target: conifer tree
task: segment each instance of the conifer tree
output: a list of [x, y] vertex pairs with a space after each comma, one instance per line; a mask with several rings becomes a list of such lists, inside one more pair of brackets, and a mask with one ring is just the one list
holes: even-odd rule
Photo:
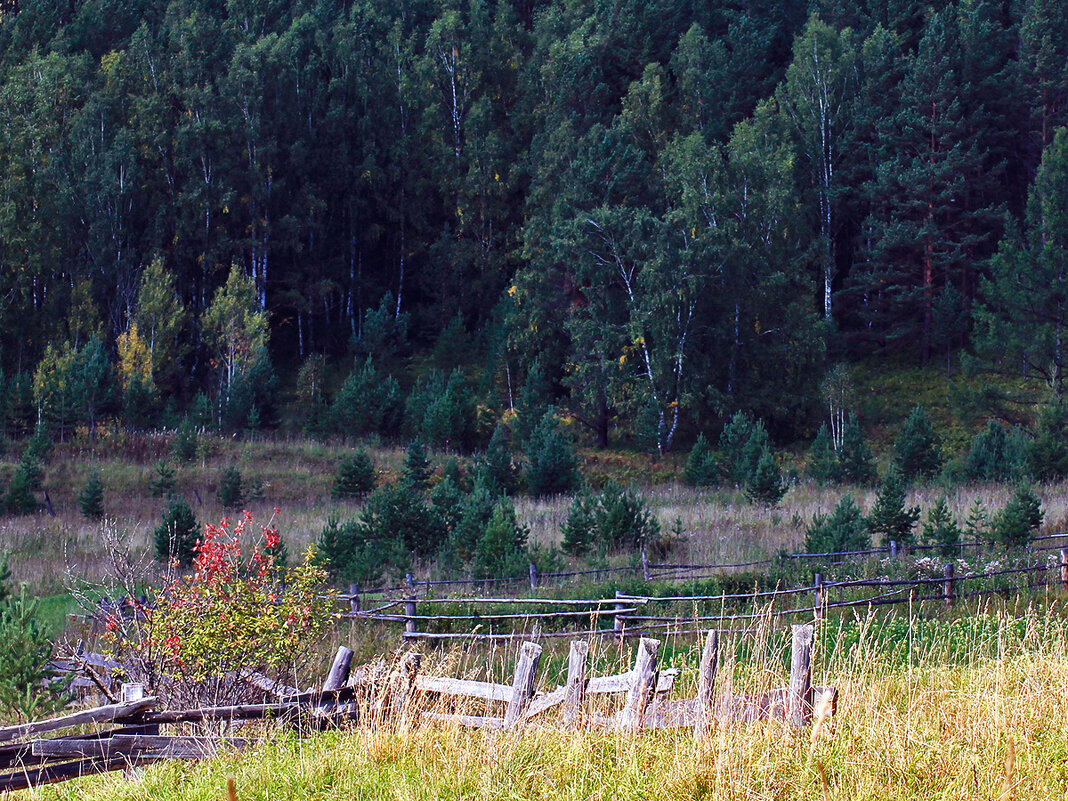
[[946, 497], [942, 496], [929, 511], [924, 521], [922, 530], [924, 544], [940, 546], [941, 553], [946, 556], [951, 556], [958, 552], [961, 539], [961, 529], [949, 509]]
[[79, 506], [83, 516], [87, 519], [97, 521], [104, 517], [104, 485], [98, 472], [92, 471], [89, 475], [86, 485], [79, 494], [78, 498]]
[[906, 491], [904, 478], [895, 467], [891, 467], [883, 478], [876, 501], [867, 517], [867, 526], [872, 535], [881, 535], [881, 545], [887, 545], [893, 540], [906, 549], [913, 541], [913, 529], [920, 516], [920, 507], [906, 507], [905, 502]]
[[876, 474], [871, 450], [865, 439], [859, 424], [855, 417], [851, 416], [844, 429], [842, 446], [838, 454], [839, 463], [842, 480], [858, 484], [866, 484], [872, 481]]
[[569, 437], [559, 429], [554, 413], [550, 410], [544, 415], [532, 434], [527, 445], [527, 456], [526, 481], [529, 492], [535, 496], [562, 494], [575, 488], [579, 481], [576, 455]]
[[942, 462], [940, 441], [934, 430], [929, 417], [921, 406], [917, 405], [906, 421], [895, 441], [895, 463], [905, 480], [917, 477], [931, 477], [940, 469]]
[[407, 450], [403, 470], [403, 478], [405, 485], [421, 493], [426, 490], [435, 467], [430, 460], [425, 445], [417, 439], [411, 442]]
[[808, 473], [812, 478], [821, 483], [829, 483], [837, 480], [841, 470], [837, 455], [834, 451], [828, 426], [824, 423], [820, 428], [809, 450], [808, 457]]
[[766, 448], [762, 451], [755, 468], [745, 488], [746, 497], [752, 502], [774, 507], [788, 490], [788, 485], [783, 482], [781, 471], [776, 463], [774, 455], [770, 448]]
[[713, 486], [719, 477], [719, 468], [707, 439], [701, 433], [695, 441], [687, 459], [683, 474], [683, 481], [690, 486], [701, 487]]

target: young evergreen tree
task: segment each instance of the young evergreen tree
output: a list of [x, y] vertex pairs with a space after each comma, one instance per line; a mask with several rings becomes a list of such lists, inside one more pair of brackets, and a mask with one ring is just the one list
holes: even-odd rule
[[14, 473], [8, 486], [4, 501], [4, 508], [7, 513], [17, 515], [24, 515], [33, 513], [40, 507], [33, 490], [33, 481], [24, 467], [20, 466]]
[[[724, 427], [719, 440], [719, 449], [723, 453], [725, 473], [729, 481], [737, 485], [743, 485], [751, 475], [755, 466], [755, 461], [750, 463], [751, 445], [763, 444], [767, 439], [765, 431], [762, 436], [758, 433], [758, 428], [763, 429], [762, 423], [754, 422], [746, 412], [737, 411]], [[759, 459], [759, 449], [755, 455]]]
[[514, 493], [518, 485], [517, 473], [513, 460], [509, 440], [508, 432], [504, 427], [499, 425], [495, 429], [489, 441], [483, 462], [481, 474], [484, 478], [485, 483], [496, 493], [506, 495]]
[[788, 486], [783, 480], [781, 471], [770, 448], [765, 448], [762, 452], [757, 464], [746, 485], [745, 492], [747, 498], [753, 503], [757, 503], [767, 506], [774, 506], [788, 490]]
[[528, 559], [526, 548], [528, 530], [518, 522], [513, 505], [507, 501], [502, 501], [496, 505], [482, 535], [477, 542], [474, 563], [474, 573], [476, 577], [508, 577], [524, 575], [527, 569]]
[[563, 535], [562, 550], [566, 553], [575, 556], [583, 556], [590, 552], [594, 542], [596, 533], [596, 524], [597, 500], [587, 492], [576, 495], [572, 500], [562, 531]]
[[838, 480], [841, 470], [837, 454], [834, 450], [828, 426], [824, 423], [820, 428], [809, 450], [808, 457], [808, 475], [820, 483], [831, 483]]
[[171, 452], [175, 459], [186, 462], [192, 461], [195, 457], [197, 445], [197, 435], [193, 425], [188, 417], [182, 421], [171, 441]]
[[719, 476], [719, 467], [706, 438], [701, 433], [695, 441], [687, 459], [683, 474], [684, 483], [696, 487], [707, 487], [715, 484]]
[[411, 441], [407, 450], [402, 472], [403, 482], [409, 487], [419, 492], [424, 492], [427, 488], [434, 469], [433, 463], [430, 461], [426, 447], [419, 439]]
[[527, 445], [527, 460], [526, 477], [528, 490], [533, 495], [538, 497], [565, 493], [574, 489], [578, 484], [579, 480], [576, 456], [570, 438], [560, 431], [554, 413], [550, 411], [545, 414], [532, 434]]
[[906, 479], [912, 479], [917, 477], [930, 478], [940, 469], [942, 462], [940, 441], [934, 430], [930, 419], [922, 407], [917, 405], [903, 426], [895, 442], [895, 463], [902, 476]]
[[153, 535], [156, 557], [164, 563], [174, 559], [182, 567], [189, 567], [194, 561], [196, 554], [196, 546], [199, 539], [199, 527], [193, 510], [185, 500], [177, 497], [172, 497], [163, 512], [161, 524], [155, 529]]
[[660, 529], [659, 523], [646, 506], [642, 498], [636, 492], [610, 482], [601, 494], [594, 512], [594, 536], [597, 543], [606, 550], [613, 550], [623, 548], [637, 550], [659, 537]]
[[245, 502], [245, 494], [241, 474], [237, 466], [231, 465], [222, 471], [216, 493], [216, 499], [223, 508], [229, 510], [236, 510]]
[[928, 512], [922, 527], [923, 543], [929, 545], [939, 546], [942, 554], [946, 556], [952, 556], [959, 552], [962, 531], [949, 509], [946, 497], [942, 496]]
[[57, 681], [49, 664], [54, 652], [53, 639], [38, 617], [38, 599], [29, 595], [24, 585], [17, 596], [5, 591], [0, 604], [0, 713], [6, 718], [26, 722], [54, 714], [70, 701], [66, 682]]
[[905, 503], [906, 487], [904, 477], [894, 466], [887, 471], [880, 486], [876, 501], [867, 517], [868, 530], [873, 535], [880, 535], [882, 545], [888, 545], [890, 541], [896, 541], [901, 547], [907, 547], [913, 543], [913, 529], [920, 516], [920, 507], [906, 507]]
[[1027, 442], [1022, 432], [1018, 430], [1008, 431], [1000, 421], [990, 420], [985, 428], [974, 436], [970, 447], [963, 461], [961, 471], [965, 479], [971, 481], [1007, 481], [1020, 479], [1028, 472], [1027, 457]]
[[874, 480], [876, 473], [871, 450], [866, 441], [857, 419], [851, 416], [844, 429], [842, 445], [838, 455], [841, 475], [844, 481], [859, 484], [867, 484]]
[[354, 498], [361, 497], [374, 489], [376, 473], [374, 465], [366, 451], [360, 450], [351, 456], [342, 460], [335, 474], [332, 494], [333, 498]]
[[996, 514], [991, 521], [990, 534], [994, 542], [1009, 547], [1021, 547], [1027, 544], [1042, 524], [1044, 516], [1040, 501], [1028, 485], [1020, 485], [1004, 508]]
[[989, 539], [989, 521], [987, 512], [981, 498], [977, 496], [968, 510], [964, 525], [964, 533], [969, 543], [984, 542]]
[[1031, 476], [1040, 481], [1054, 481], [1068, 475], [1068, 431], [1065, 424], [1066, 404], [1063, 398], [1055, 396], [1049, 399], [1040, 410], [1034, 439], [1028, 443], [1028, 460]]
[[830, 515], [816, 514], [806, 532], [806, 553], [837, 553], [864, 550], [870, 547], [871, 542], [866, 519], [863, 513], [856, 503], [852, 495], [845, 494]]
[[169, 497], [174, 493], [176, 482], [176, 472], [165, 459], [157, 463], [154, 469], [155, 476], [150, 483], [150, 493], [152, 498], [165, 498]]
[[83, 516], [89, 520], [98, 521], [104, 517], [104, 487], [103, 482], [98, 472], [94, 471], [89, 474], [86, 485], [79, 494], [78, 499], [80, 509]]

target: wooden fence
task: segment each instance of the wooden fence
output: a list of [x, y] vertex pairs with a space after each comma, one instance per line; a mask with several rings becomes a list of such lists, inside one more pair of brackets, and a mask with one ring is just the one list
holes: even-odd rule
[[[1068, 590], [1068, 546], [1031, 546], [1029, 561], [1025, 566], [959, 574], [954, 562], [944, 562], [940, 575], [901, 579], [866, 579], [826, 581], [822, 572], [814, 573], [811, 585], [743, 593], [706, 595], [633, 595], [617, 592], [611, 597], [577, 599], [499, 595], [430, 596], [435, 590], [475, 583], [484, 587], [520, 579], [465, 579], [442, 581], [417, 581], [408, 573], [405, 585], [367, 590], [354, 586], [337, 598], [348, 607], [341, 617], [402, 624], [406, 640], [438, 640], [461, 639], [492, 640], [528, 639], [530, 631], [517, 631], [514, 626], [534, 627], [537, 638], [607, 635], [623, 638], [657, 633], [695, 634], [712, 622], [735, 623], [768, 617], [821, 618], [831, 610], [936, 601], [950, 607], [958, 600], [1009, 593], [1056, 584]], [[637, 570], [654, 579], [661, 567], [726, 571], [740, 565], [653, 565], [643, 560], [643, 566], [548, 574], [553, 577]], [[885, 549], [819, 554], [793, 554], [792, 558], [822, 558], [836, 563], [853, 556], [899, 552], [893, 545]], [[684, 602], [692, 606], [686, 614], [655, 614], [656, 607]], [[765, 603], [767, 610], [725, 612], [726, 604]], [[974, 587], [978, 583], [1017, 576], [1027, 579], [1024, 583]], [[588, 623], [587, 629], [544, 630], [544, 624], [565, 625], [568, 621]], [[509, 632], [477, 632], [475, 626], [505, 626], [514, 624]], [[442, 611], [442, 606], [473, 606], [469, 615]], [[533, 592], [541, 586], [534, 564], [527, 579]], [[1042, 561], [1042, 553], [1058, 550], [1058, 562]], [[1035, 538], [1040, 543], [1065, 537], [1068, 533]], [[859, 598], [840, 597], [849, 591], [868, 593]], [[716, 613], [700, 613], [700, 607], [719, 606]], [[515, 607], [524, 611], [498, 611], [500, 607]], [[374, 605], [365, 610], [364, 603], [373, 601]], [[1058, 573], [1051, 583], [1050, 571]]]
[[[253, 738], [160, 733], [163, 726], [211, 722], [216, 732], [220, 724], [271, 718], [302, 733], [340, 724], [395, 727], [444, 724], [518, 731], [528, 724], [569, 728], [595, 727], [625, 733], [660, 728], [692, 728], [696, 736], [705, 736], [715, 727], [735, 721], [781, 720], [787, 726], [802, 727], [835, 714], [838, 698], [836, 687], [812, 687], [813, 625], [793, 625], [790, 677], [785, 687], [759, 694], [743, 695], [715, 692], [719, 661], [719, 631], [706, 632], [694, 698], [671, 699], [679, 669], [659, 667], [660, 640], [642, 637], [637, 644], [633, 669], [623, 674], [593, 677], [588, 674], [589, 641], [571, 641], [565, 683], [548, 691], [536, 691], [543, 646], [529, 641], [520, 645], [511, 685], [421, 674], [422, 656], [416, 652], [404, 653], [389, 670], [368, 666], [352, 669], [352, 650], [340, 647], [321, 689], [302, 693], [251, 675], [248, 682], [276, 700], [263, 703], [170, 710], [157, 710], [157, 699], [143, 696], [141, 685], [124, 685], [118, 702], [38, 722], [0, 728], [0, 793], [170, 759], [203, 759], [224, 750], [243, 749], [261, 741]], [[622, 707], [612, 715], [601, 714], [588, 701], [592, 696], [623, 695]], [[475, 699], [486, 714], [437, 710], [454, 705], [451, 699]], [[76, 728], [94, 727], [91, 732], [44, 739], [40, 736]]]

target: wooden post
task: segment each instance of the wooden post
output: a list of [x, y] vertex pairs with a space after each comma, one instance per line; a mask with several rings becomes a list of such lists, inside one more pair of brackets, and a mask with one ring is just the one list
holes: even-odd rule
[[414, 652], [410, 652], [402, 658], [395, 677], [392, 696], [392, 711], [394, 720], [402, 726], [406, 722], [407, 704], [413, 690], [421, 663], [421, 654]]
[[408, 589], [410, 595], [414, 595], [416, 587], [414, 579], [413, 574], [409, 572], [410, 573], [406, 573], [405, 579], [406, 585]]
[[405, 609], [405, 633], [417, 633], [417, 621], [415, 618], [417, 611], [417, 607], [415, 595], [406, 597], [404, 605]]
[[642, 549], [641, 554], [643, 577], [644, 581], [649, 582], [651, 579], [650, 567], [647, 553], [645, 549]]
[[504, 718], [503, 728], [508, 729], [514, 728], [522, 723], [526, 710], [533, 695], [537, 669], [542, 651], [542, 646], [532, 642], [524, 642], [520, 650], [520, 654], [514, 675], [512, 697], [508, 704]]
[[645, 714], [655, 694], [658, 675], [657, 666], [657, 652], [660, 644], [659, 640], [642, 637], [639, 642], [633, 671], [625, 705], [620, 714], [620, 728], [626, 731], [637, 731], [641, 728]]
[[1060, 577], [1063, 589], [1068, 589], [1068, 547], [1065, 548], [1061, 548], [1059, 552], [1060, 558]]
[[954, 567], [953, 563], [946, 563], [944, 567], [944, 588], [943, 595], [946, 608], [952, 607], [955, 597]]
[[899, 549], [898, 544], [896, 540], [889, 540], [889, 548], [890, 558], [894, 560], [898, 559]]
[[537, 567], [534, 563], [530, 563], [528, 567], [530, 587], [532, 590], [537, 589], [539, 581], [539, 573]]
[[627, 606], [619, 600], [622, 593], [616, 590], [615, 595], [617, 599], [614, 609], [614, 617], [613, 628], [615, 636], [622, 641], [624, 633], [625, 620], [621, 612]]
[[358, 584], [352, 583], [349, 585], [350, 605], [350, 612], [357, 613], [361, 611], [360, 588]]
[[577, 722], [585, 699], [588, 680], [587, 675], [587, 664], [589, 645], [587, 641], [572, 641], [570, 645], [564, 702], [563, 726], [571, 726]]
[[700, 663], [696, 713], [695, 736], [704, 738], [711, 731], [714, 720], [714, 688], [715, 680], [718, 669], [718, 631], [710, 630], [707, 635]]
[[341, 689], [345, 684], [348, 678], [354, 653], [352, 650], [344, 646], [340, 646], [338, 650], [326, 679], [322, 687], [323, 691], [331, 691]]
[[811, 654], [814, 632], [814, 627], [810, 624], [792, 625], [791, 675], [787, 695], [787, 714], [789, 722], [796, 727], [807, 726], [811, 722], [812, 714]]
[[822, 573], [817, 572], [814, 577], [815, 597], [814, 616], [817, 621], [822, 620], [824, 615], [824, 606], [825, 602]]

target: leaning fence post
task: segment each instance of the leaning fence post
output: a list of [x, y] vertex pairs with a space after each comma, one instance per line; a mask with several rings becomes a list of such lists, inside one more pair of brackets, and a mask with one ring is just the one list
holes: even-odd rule
[[657, 652], [660, 644], [659, 640], [643, 637], [639, 641], [631, 682], [625, 705], [620, 715], [620, 728], [626, 731], [636, 731], [641, 728], [646, 711], [655, 694], [658, 675], [657, 666]]
[[413, 577], [411, 573], [407, 573], [405, 579], [409, 594], [405, 600], [405, 634], [417, 633], [417, 622], [415, 618], [417, 609], [415, 591], [415, 585]]
[[824, 615], [824, 606], [825, 602], [822, 573], [816, 572], [814, 576], [815, 597], [814, 614], [816, 620], [821, 620]]
[[946, 608], [952, 607], [955, 596], [954, 567], [953, 563], [946, 563], [944, 567], [944, 582], [943, 595]]
[[587, 663], [589, 647], [589, 643], [585, 641], [572, 641], [570, 645], [564, 702], [563, 725], [570, 726], [577, 722], [586, 695], [587, 681]]
[[789, 722], [796, 727], [804, 726], [811, 722], [812, 712], [811, 693], [811, 654], [814, 632], [814, 627], [810, 624], [792, 625], [791, 673], [787, 696], [787, 713]]
[[532, 590], [537, 589], [539, 581], [539, 574], [537, 565], [533, 563], [529, 563], [529, 577], [530, 587]]
[[1060, 578], [1063, 589], [1068, 589], [1068, 546], [1060, 549], [1059, 553], [1060, 559]]
[[361, 610], [360, 585], [353, 583], [349, 584], [350, 610], [353, 613], [359, 613]]
[[352, 650], [344, 646], [340, 646], [337, 652], [327, 677], [322, 687], [323, 691], [332, 691], [341, 689], [345, 684], [348, 678], [354, 653]]
[[521, 646], [519, 659], [514, 674], [512, 698], [509, 702], [505, 713], [503, 727], [507, 729], [513, 728], [521, 723], [534, 691], [536, 673], [543, 647], [533, 642], [526, 642]]
[[651, 580], [651, 574], [649, 561], [647, 553], [645, 549], [642, 549], [641, 554], [641, 558], [643, 575], [643, 579], [647, 582]]
[[696, 709], [695, 736], [700, 737], [707, 736], [712, 727], [711, 725], [714, 719], [714, 687], [718, 666], [718, 632], [714, 630], [709, 630], [703, 650], [699, 670], [699, 679]]
[[617, 600], [614, 609], [614, 618], [613, 627], [614, 633], [617, 638], [622, 639], [624, 634], [625, 622], [622, 612], [626, 607], [624, 603], [619, 600], [622, 594], [620, 591], [616, 591], [615, 596]]
[[891, 559], [896, 560], [898, 556], [899, 551], [898, 542], [895, 540], [889, 540], [889, 553]]
[[409, 652], [402, 660], [397, 673], [392, 700], [392, 710], [394, 719], [402, 726], [406, 721], [407, 703], [415, 686], [416, 680], [421, 663], [421, 654], [414, 652]]

